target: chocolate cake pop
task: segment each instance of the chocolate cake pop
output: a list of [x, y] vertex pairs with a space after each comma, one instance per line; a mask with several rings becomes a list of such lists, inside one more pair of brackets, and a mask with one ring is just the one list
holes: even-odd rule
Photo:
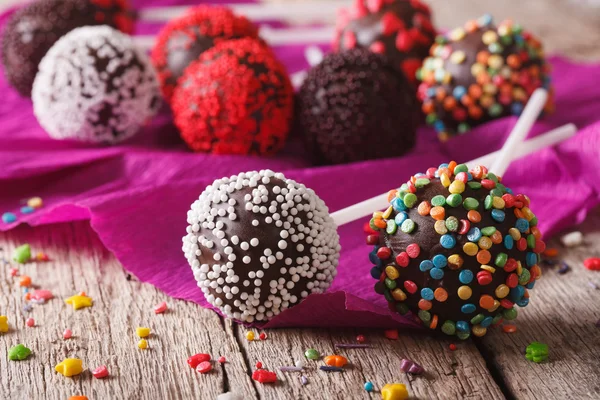
[[356, 48], [367, 48], [376, 53], [382, 53], [386, 55], [395, 67], [403, 71], [412, 84], [416, 84], [415, 73], [429, 53], [429, 49], [433, 43], [436, 33], [431, 21], [431, 14], [429, 8], [418, 0], [383, 0], [377, 1], [355, 0], [353, 6], [340, 12], [336, 26], [336, 35], [334, 41], [334, 49], [338, 51]]
[[289, 131], [293, 110], [293, 89], [285, 68], [276, 58], [272, 51], [258, 40], [246, 38], [221, 42], [202, 54], [198, 60], [190, 65], [180, 79], [171, 103], [175, 122], [185, 142], [193, 151], [220, 154], [247, 154], [268, 155], [273, 154], [283, 147]]
[[471, 335], [484, 336], [489, 326], [499, 323], [502, 319], [511, 320], [518, 316], [515, 306], [526, 307], [529, 302], [529, 291], [542, 274], [538, 264], [545, 245], [537, 225], [537, 219], [529, 207], [529, 199], [523, 194], [515, 194], [501, 183], [501, 179], [480, 165], [469, 171], [466, 165], [453, 162], [426, 170], [426, 174], [417, 174], [399, 188], [389, 193], [390, 205], [386, 211], [375, 213], [369, 225], [381, 234], [367, 236], [367, 243], [375, 246], [369, 257], [374, 266], [370, 274], [379, 281], [375, 284], [376, 292], [385, 296], [390, 308], [402, 314], [412, 311], [426, 327], [465, 339]]
[[59, 139], [74, 139], [87, 142], [116, 143], [134, 135], [155, 113], [160, 104], [160, 94], [154, 70], [146, 55], [135, 47], [132, 38], [108, 26], [90, 26], [74, 29], [57, 41], [42, 59], [33, 87], [32, 96], [35, 114], [39, 122], [52, 138]]
[[405, 77], [391, 66], [383, 55], [373, 53], [363, 49], [354, 49], [339, 53], [328, 54], [322, 62], [310, 71], [297, 96], [297, 123], [300, 130], [305, 136], [308, 148], [320, 164], [343, 163], [379, 158], [400, 156], [408, 151], [414, 146], [417, 126], [420, 118], [417, 100], [412, 86]]
[[[494, 26], [491, 16], [486, 15], [476, 20], [467, 22], [464, 27], [456, 28], [444, 36], [439, 36], [431, 49], [431, 57], [425, 59], [422, 69], [416, 75], [421, 82], [418, 92], [427, 123], [435, 128], [441, 140], [445, 140], [454, 135], [464, 133], [472, 127], [493, 119], [511, 115], [520, 115], [527, 101], [535, 89], [542, 87], [550, 91], [550, 67], [545, 60], [541, 43], [519, 25], [509, 21], [502, 22], [498, 27]], [[545, 111], [552, 111], [552, 95]]]
[[5, 27], [2, 43], [2, 60], [5, 75], [8, 81], [22, 96], [29, 97], [38, 67], [39, 63], [46, 53], [58, 39], [73, 29], [78, 27], [104, 24], [112, 26], [130, 34], [133, 29], [133, 22], [125, 0], [38, 0], [15, 12]]
[[189, 10], [183, 17], [172, 20], [158, 34], [155, 45], [152, 50], [151, 58], [157, 70], [159, 79], [163, 94], [167, 100], [171, 98], [178, 79], [183, 75], [184, 71], [190, 63], [197, 60], [200, 54], [211, 48], [217, 43], [227, 40], [246, 37], [258, 38], [258, 28], [245, 17], [236, 15], [230, 10], [224, 7], [198, 6]]
[[218, 179], [208, 186], [192, 205], [187, 217], [187, 234], [183, 239], [183, 251], [208, 302], [220, 310], [225, 316], [244, 322], [264, 322], [295, 305], [312, 293], [322, 293], [328, 288], [336, 274], [340, 248], [336, 228], [325, 204], [313, 191], [279, 173], [267, 170], [261, 170]]

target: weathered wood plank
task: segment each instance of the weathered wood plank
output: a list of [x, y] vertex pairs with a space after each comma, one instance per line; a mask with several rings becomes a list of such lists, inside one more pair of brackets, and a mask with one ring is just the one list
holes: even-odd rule
[[[563, 275], [557, 273], [558, 267], [544, 269], [544, 275], [531, 292], [532, 297], [530, 305], [521, 311], [517, 321], [518, 331], [513, 334], [507, 334], [495, 329], [482, 339], [484, 352], [505, 382], [508, 389], [517, 399], [569, 399], [600, 398], [600, 329], [594, 325], [600, 318], [600, 291], [590, 286], [590, 281], [600, 287], [600, 272], [586, 270], [583, 266], [583, 259], [592, 256], [600, 256], [600, 208], [580, 228], [585, 234], [586, 245], [572, 249], [564, 249], [556, 238], [549, 244], [560, 249], [560, 259], [564, 259], [571, 267], [571, 271]], [[546, 363], [538, 364], [525, 360], [524, 348], [533, 341], [545, 342], [550, 348], [550, 360]]]
[[[230, 379], [251, 399], [255, 393], [238, 346], [230, 329], [226, 332], [218, 315], [194, 304], [170, 299], [149, 285], [128, 279], [118, 261], [103, 248], [87, 223], [35, 228], [22, 228], [0, 235], [0, 245], [9, 256], [16, 245], [29, 241], [35, 250], [46, 252], [53, 260], [46, 263], [29, 263], [19, 268], [21, 273], [31, 276], [33, 283], [53, 292], [56, 298], [44, 305], [35, 306], [30, 313], [22, 313], [23, 302], [21, 291], [16, 285], [16, 279], [10, 276], [8, 266], [0, 268], [0, 314], [8, 314], [12, 330], [7, 334], [0, 334], [0, 398], [23, 399], [38, 398], [42, 393], [49, 399], [65, 399], [74, 394], [84, 394], [94, 399], [122, 398], [143, 399], [214, 398], [226, 388]], [[82, 358], [85, 368], [91, 369], [106, 363], [112, 378], [105, 380], [96, 380], [88, 370], [78, 377], [66, 378], [54, 371], [54, 366], [68, 356]], [[199, 352], [211, 353], [215, 358], [223, 354], [229, 361], [222, 367], [217, 363], [213, 372], [206, 375], [198, 374], [187, 366], [186, 357]], [[94, 299], [94, 307], [75, 311], [63, 302], [64, 298], [83, 290]], [[34, 351], [30, 360], [19, 362], [8, 361], [5, 355], [10, 347], [18, 343], [24, 343]], [[148, 341], [150, 348], [144, 351], [137, 349], [136, 326], [152, 327], [152, 334]], [[154, 315], [153, 305], [167, 300], [171, 310], [161, 315]], [[67, 327], [73, 331], [74, 338], [64, 341], [61, 334]], [[30, 316], [36, 320], [36, 328], [25, 328], [25, 319]]]

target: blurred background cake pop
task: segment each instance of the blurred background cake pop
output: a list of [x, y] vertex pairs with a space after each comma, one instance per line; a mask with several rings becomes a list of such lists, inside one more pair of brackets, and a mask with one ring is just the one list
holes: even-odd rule
[[295, 305], [312, 293], [322, 293], [329, 287], [337, 273], [340, 248], [336, 227], [326, 205], [313, 191], [302, 184], [286, 178], [283, 174], [262, 169], [216, 180], [203, 191], [198, 200], [193, 203], [187, 217], [187, 234], [183, 238], [183, 251], [198, 283], [208, 302], [219, 309], [227, 317], [246, 322], [264, 322]]
[[172, 20], [164, 26], [158, 35], [152, 51], [151, 57], [157, 71], [162, 91], [166, 99], [169, 101], [179, 78], [190, 63], [197, 60], [199, 55], [216, 44], [225, 40], [247, 37], [258, 38], [258, 28], [245, 17], [236, 15], [230, 10], [224, 7], [204, 6], [197, 6], [187, 11], [185, 15], [179, 18]]
[[175, 122], [185, 142], [193, 151], [220, 154], [245, 154], [270, 155], [275, 153], [283, 147], [287, 138], [293, 113], [293, 89], [285, 67], [277, 59], [272, 50], [259, 40], [248, 38], [224, 41], [200, 55], [199, 59], [190, 65], [179, 80], [171, 102]]
[[96, 25], [109, 25], [127, 33], [132, 33], [134, 20], [125, 0], [38, 0], [15, 12], [11, 17], [4, 30], [2, 41], [2, 62], [4, 66], [4, 73], [8, 81], [22, 96], [29, 97], [40, 61], [56, 41], [71, 30], [78, 27]]
[[42, 60], [33, 87], [32, 96], [35, 114], [41, 126], [55, 139], [73, 139], [87, 142], [116, 143], [132, 136], [154, 115], [160, 105], [161, 99], [155, 72], [147, 56], [135, 47], [132, 38], [108, 26], [88, 26], [74, 29], [55, 43]]
[[310, 70], [298, 93], [296, 123], [300, 131], [304, 136], [309, 150], [319, 164], [334, 164], [381, 158], [401, 156], [414, 146], [416, 138], [416, 131], [420, 118], [419, 108], [412, 85], [403, 74], [394, 68], [383, 55], [370, 52], [365, 49], [353, 49], [338, 53], [333, 53], [326, 56], [321, 63]]
[[425, 59], [423, 66], [416, 75], [421, 82], [418, 91], [419, 98], [423, 101], [422, 109], [426, 116], [426, 121], [435, 128], [441, 140], [445, 140], [454, 135], [464, 133], [475, 126], [496, 118], [511, 115], [519, 116], [534, 90], [541, 87], [549, 90], [551, 95], [544, 111], [552, 111], [553, 107], [550, 83], [550, 67], [545, 58], [541, 42], [517, 24], [509, 20], [502, 22], [496, 27], [488, 14], [476, 20], [469, 21], [462, 27], [457, 28], [438, 38], [431, 49], [431, 56]]
[[360, 0], [355, 0], [352, 6], [347, 9], [342, 9], [339, 14], [336, 25], [336, 35], [334, 41], [334, 49], [338, 51], [356, 48], [367, 48], [376, 53], [382, 53], [386, 55], [394, 66], [404, 72], [411, 83], [416, 83], [415, 73], [428, 53], [436, 35], [436, 31], [431, 20], [431, 15], [429, 7], [418, 0], [382, 0], [378, 1]]

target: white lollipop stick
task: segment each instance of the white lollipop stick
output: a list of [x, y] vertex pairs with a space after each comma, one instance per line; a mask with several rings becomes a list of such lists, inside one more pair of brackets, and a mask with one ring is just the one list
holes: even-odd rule
[[[567, 124], [537, 137], [526, 141], [511, 154], [511, 160], [518, 159], [545, 148], [550, 147], [567, 139], [575, 135], [577, 129], [574, 124]], [[390, 206], [387, 200], [388, 194], [385, 193], [364, 201], [335, 212], [331, 214], [337, 227], [372, 214], [374, 210], [381, 210]], [[465, 163], [471, 167], [478, 165], [487, 165], [495, 159], [496, 159], [500, 151], [497, 151]]]
[[524, 140], [546, 104], [548, 96], [548, 92], [544, 89], [535, 89], [524, 110], [510, 134], [494, 162], [489, 169], [491, 171], [498, 176], [503, 176], [508, 168], [512, 159], [512, 154]]
[[[282, 19], [299, 19], [325, 22], [330, 20], [336, 13], [339, 8], [349, 6], [351, 1], [336, 1], [318, 0], [320, 1], [297, 3], [253, 4], [224, 4], [223, 6], [230, 8], [236, 14], [245, 16], [250, 19], [255, 20]], [[191, 7], [188, 6], [173, 6], [169, 7], [155, 7], [142, 9], [138, 10], [138, 19], [143, 21], [164, 22], [180, 17]]]

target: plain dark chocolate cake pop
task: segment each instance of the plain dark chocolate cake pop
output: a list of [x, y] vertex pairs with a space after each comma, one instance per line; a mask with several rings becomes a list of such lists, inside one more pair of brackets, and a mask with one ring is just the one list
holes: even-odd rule
[[96, 25], [108, 25], [116, 28], [126, 33], [131, 33], [133, 29], [133, 20], [125, 0], [38, 0], [15, 12], [5, 27], [2, 42], [2, 60], [4, 67], [4, 73], [8, 81], [22, 96], [29, 97], [40, 61], [56, 41], [71, 30], [78, 27]]
[[360, 0], [355, 0], [354, 4], [347, 9], [342, 9], [337, 19], [334, 49], [340, 51], [356, 48], [365, 48], [377, 53], [385, 54], [394, 66], [405, 73], [410, 82], [416, 84], [415, 72], [421, 65], [423, 60], [427, 55], [436, 35], [436, 31], [433, 26], [429, 7], [417, 0], [382, 0], [378, 1]]
[[541, 43], [532, 35], [524, 30], [521, 26], [510, 21], [504, 21], [498, 27], [494, 26], [491, 16], [485, 15], [477, 20], [469, 21], [462, 27], [457, 28], [443, 36], [439, 36], [431, 49], [431, 56], [426, 59], [417, 76], [421, 83], [418, 90], [419, 99], [423, 102], [422, 109], [426, 116], [426, 121], [435, 128], [441, 140], [446, 140], [453, 135], [465, 133], [473, 127], [496, 118], [512, 115], [519, 116], [533, 92], [538, 88], [546, 88], [550, 93], [545, 112], [553, 111], [552, 92], [549, 73], [550, 67], [545, 58]]
[[219, 179], [207, 187], [192, 205], [187, 217], [187, 234], [183, 239], [183, 250], [200, 288], [209, 303], [220, 310], [225, 316], [244, 322], [265, 322], [285, 310], [297, 304], [311, 293], [322, 293], [329, 287], [336, 274], [340, 251], [339, 240], [335, 225], [324, 202], [311, 190], [279, 173], [267, 170], [261, 170]]
[[529, 207], [529, 200], [525, 195], [515, 194], [501, 183], [501, 179], [480, 165], [470, 170], [466, 165], [452, 162], [416, 175], [398, 189], [389, 193], [390, 208], [382, 212], [376, 212], [369, 224], [380, 234], [367, 236], [367, 244], [374, 246], [369, 258], [374, 265], [370, 274], [376, 279], [375, 290], [387, 299], [390, 309], [403, 314], [412, 311], [425, 327], [464, 339], [472, 335], [483, 336], [491, 325], [516, 318], [516, 306], [525, 307], [529, 302], [529, 292], [541, 275], [540, 254], [546, 249], [537, 225], [537, 219]]
[[335, 164], [381, 158], [400, 156], [412, 149], [415, 143], [416, 130], [420, 119], [419, 106], [412, 86], [402, 73], [393, 68], [383, 55], [373, 53], [363, 49], [355, 49], [327, 55], [321, 63], [310, 70], [297, 96], [297, 126], [304, 136], [309, 150], [320, 164]]
[[227, 40], [247, 37], [258, 38], [258, 28], [244, 16], [237, 16], [230, 10], [224, 7], [198, 6], [189, 10], [184, 16], [173, 20], [163, 27], [158, 35], [151, 57], [157, 70], [163, 94], [167, 100], [170, 100], [178, 80], [183, 74], [186, 68], [204, 52], [220, 42]]

